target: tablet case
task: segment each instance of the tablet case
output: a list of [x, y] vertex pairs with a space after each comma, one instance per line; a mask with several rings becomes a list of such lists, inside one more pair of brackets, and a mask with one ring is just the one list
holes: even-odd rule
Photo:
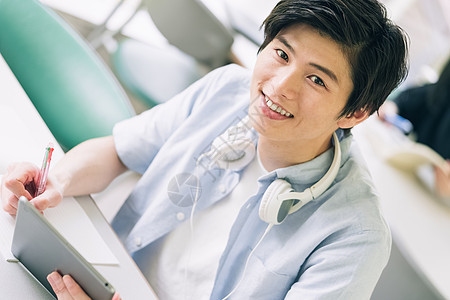
[[114, 289], [89, 262], [80, 255], [66, 240], [25, 197], [20, 197], [19, 202], [17, 215], [11, 250], [13, 254], [28, 271], [52, 294], [56, 297], [51, 286], [47, 280], [47, 275], [56, 270], [61, 274], [70, 274], [91, 298], [102, 300], [111, 299], [114, 294]]

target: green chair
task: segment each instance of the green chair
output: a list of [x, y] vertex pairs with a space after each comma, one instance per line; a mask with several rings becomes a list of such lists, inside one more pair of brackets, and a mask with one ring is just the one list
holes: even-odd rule
[[65, 151], [87, 139], [111, 134], [113, 125], [120, 120], [133, 116], [135, 113], [125, 93], [112, 73], [92, 48], [64, 21], [55, 13], [36, 0], [0, 0], [0, 52], [52, 133]]
[[139, 11], [146, 10], [159, 31], [168, 41], [167, 45], [155, 46], [127, 38], [119, 40], [117, 49], [111, 50], [112, 62], [112, 68], [124, 87], [149, 107], [165, 102], [211, 70], [230, 62], [231, 47], [234, 41], [232, 33], [210, 11], [200, 0], [140, 0], [140, 4], [129, 18], [114, 32], [108, 32], [105, 27], [110, 18], [121, 8], [125, 1], [120, 1], [105, 21], [88, 36], [91, 44], [97, 47], [101, 45], [105, 36], [113, 37], [121, 31], [124, 26], [128, 24]]
[[113, 70], [120, 81], [125, 88], [139, 99], [142, 100], [147, 107], [152, 107], [165, 102], [197, 80], [207, 73], [195, 60], [195, 59], [185, 54], [176, 48], [170, 45], [164, 49], [150, 45], [131, 39], [125, 39], [118, 44], [118, 47], [112, 55], [112, 66]]

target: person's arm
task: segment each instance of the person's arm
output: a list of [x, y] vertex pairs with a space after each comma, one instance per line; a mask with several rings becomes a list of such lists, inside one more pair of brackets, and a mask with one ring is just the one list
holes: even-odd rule
[[126, 168], [120, 160], [117, 154], [114, 143], [113, 136], [93, 139], [84, 142], [75, 147], [65, 155], [64, 159], [61, 160], [50, 173], [50, 176], [57, 180], [60, 185], [64, 196], [74, 196], [100, 192], [110, 184], [112, 180], [122, 173], [126, 171]]
[[17, 209], [18, 197], [23, 196], [32, 201], [36, 208], [42, 211], [49, 207], [53, 207], [59, 204], [63, 196], [74, 196], [88, 194], [98, 192], [104, 189], [117, 176], [126, 171], [126, 167], [121, 162], [116, 152], [113, 137], [108, 137], [98, 138], [86, 141], [75, 147], [66, 154], [54, 167], [50, 172], [48, 178], [47, 186], [44, 192], [35, 198], [32, 196], [34, 188], [38, 180], [39, 168], [33, 164], [27, 163], [16, 163], [9, 166], [7, 172], [2, 178], [1, 191], [2, 204], [5, 211], [12, 215], [16, 214]]
[[[444, 172], [441, 168], [436, 167], [434, 168], [435, 174], [435, 187], [436, 191], [439, 195], [440, 196], [446, 198], [450, 198], [450, 175], [448, 172]], [[448, 165], [448, 169], [450, 169], [450, 161], [447, 161]]]

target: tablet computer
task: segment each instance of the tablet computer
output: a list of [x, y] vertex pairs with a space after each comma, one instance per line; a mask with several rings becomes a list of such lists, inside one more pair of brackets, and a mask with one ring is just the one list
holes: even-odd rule
[[19, 202], [11, 250], [13, 254], [28, 271], [52, 294], [56, 297], [51, 286], [47, 280], [47, 275], [56, 270], [63, 275], [70, 274], [91, 298], [100, 300], [112, 298], [115, 291], [111, 284], [85, 259], [67, 241], [29, 201], [24, 197], [20, 197]]

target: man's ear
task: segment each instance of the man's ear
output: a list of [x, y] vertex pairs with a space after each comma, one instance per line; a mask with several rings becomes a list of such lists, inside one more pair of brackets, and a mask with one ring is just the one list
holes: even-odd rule
[[369, 117], [369, 113], [365, 110], [362, 109], [356, 112], [355, 112], [351, 115], [346, 116], [339, 119], [337, 123], [338, 126], [343, 129], [351, 128], [362, 122], [368, 118]]

